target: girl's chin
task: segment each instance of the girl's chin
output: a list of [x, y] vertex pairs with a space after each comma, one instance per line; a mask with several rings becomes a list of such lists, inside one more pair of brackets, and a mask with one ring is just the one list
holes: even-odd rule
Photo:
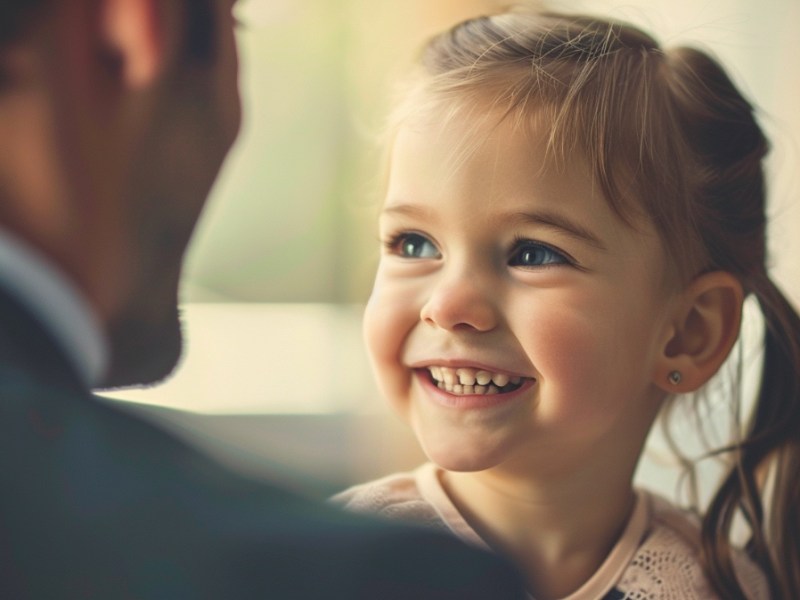
[[478, 447], [474, 445], [470, 448], [465, 447], [468, 443], [464, 439], [456, 440], [450, 445], [435, 435], [433, 441], [429, 441], [423, 436], [417, 435], [423, 450], [429, 461], [445, 470], [457, 472], [475, 472], [487, 470], [497, 466], [504, 462], [508, 455], [508, 449], [504, 447]]
[[494, 468], [506, 462], [521, 450], [529, 432], [518, 424], [525, 416], [518, 414], [523, 404], [509, 403], [499, 410], [468, 412], [443, 410], [423, 399], [412, 403], [408, 412], [408, 421], [423, 451], [430, 461], [448, 471], [473, 472]]

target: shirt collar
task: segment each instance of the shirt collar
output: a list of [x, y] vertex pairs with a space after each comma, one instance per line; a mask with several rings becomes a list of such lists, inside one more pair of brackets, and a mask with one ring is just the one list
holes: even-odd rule
[[0, 285], [25, 305], [60, 344], [89, 389], [98, 386], [106, 374], [110, 356], [108, 341], [102, 328], [88, 302], [74, 284], [54, 265], [33, 248], [6, 230], [0, 229]]

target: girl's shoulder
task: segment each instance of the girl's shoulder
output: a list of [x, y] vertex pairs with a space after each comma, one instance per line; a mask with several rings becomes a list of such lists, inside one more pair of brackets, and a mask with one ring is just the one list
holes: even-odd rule
[[330, 502], [352, 512], [372, 514], [391, 519], [429, 526], [447, 531], [448, 527], [436, 507], [426, 497], [424, 490], [432, 465], [427, 463], [414, 471], [391, 474], [382, 478], [353, 486], [331, 497]]
[[[649, 512], [649, 525], [640, 545], [620, 582], [620, 589], [631, 589], [653, 590], [656, 598], [696, 598], [700, 600], [717, 598], [703, 571], [701, 557], [700, 519], [693, 512], [679, 508], [664, 498], [650, 492], [640, 491], [645, 497]], [[733, 564], [741, 585], [746, 593], [749, 600], [768, 600], [769, 594], [766, 579], [758, 566], [741, 549], [733, 549]]]

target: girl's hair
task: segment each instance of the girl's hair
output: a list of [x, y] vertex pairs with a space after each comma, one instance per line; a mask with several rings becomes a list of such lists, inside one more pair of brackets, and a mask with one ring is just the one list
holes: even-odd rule
[[[668, 249], [675, 273], [685, 282], [706, 271], [723, 270], [735, 275], [760, 305], [766, 323], [763, 372], [754, 412], [739, 436], [718, 452], [728, 456], [731, 465], [703, 516], [702, 549], [707, 575], [724, 598], [745, 598], [733, 568], [731, 533], [735, 515], [744, 516], [752, 537], [747, 549], [765, 572], [774, 598], [800, 598], [800, 354], [800, 317], [768, 275], [766, 266], [764, 158], [769, 147], [749, 105], [717, 62], [703, 52], [687, 47], [664, 50], [648, 35], [628, 24], [582, 16], [514, 10], [469, 20], [432, 39], [425, 47], [404, 108], [394, 113], [399, 122], [421, 106], [445, 105], [450, 113], [465, 109], [471, 119], [490, 110], [521, 124], [535, 122], [548, 128], [549, 150], [566, 161], [573, 151], [588, 159], [594, 178], [615, 211], [632, 226], [637, 215], [644, 215], [654, 223]], [[741, 403], [738, 392], [731, 401]]]

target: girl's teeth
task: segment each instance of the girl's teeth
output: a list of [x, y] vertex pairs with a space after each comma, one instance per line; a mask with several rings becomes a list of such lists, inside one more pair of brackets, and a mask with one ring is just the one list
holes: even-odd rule
[[439, 366], [432, 366], [428, 369], [438, 388], [453, 394], [494, 394], [501, 393], [502, 388], [510, 384], [518, 387], [524, 379], [518, 376], [512, 377], [505, 374], [467, 368], [460, 368], [456, 369]]
[[495, 374], [491, 379], [498, 388], [502, 387], [509, 383], [509, 376], [502, 374]]
[[462, 385], [474, 385], [476, 381], [475, 373], [473, 369], [463, 368], [459, 368], [456, 372], [458, 376], [459, 380]]
[[476, 380], [479, 385], [487, 385], [492, 379], [492, 374], [486, 371], [478, 371], [476, 374]]

